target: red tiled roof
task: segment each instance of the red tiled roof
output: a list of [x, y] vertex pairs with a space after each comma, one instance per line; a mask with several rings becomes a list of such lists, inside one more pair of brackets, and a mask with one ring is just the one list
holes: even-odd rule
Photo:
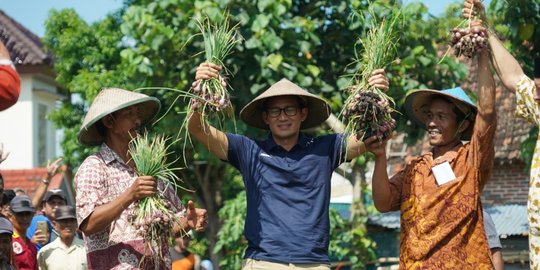
[[[31, 198], [34, 194], [36, 189], [39, 185], [42, 179], [46, 176], [47, 172], [47, 168], [43, 167], [42, 168], [24, 169], [1, 170], [2, 175], [4, 179], [4, 189], [9, 189], [20, 188], [26, 191], [26, 192]], [[60, 188], [60, 186], [65, 177], [66, 167], [62, 165], [61, 172], [54, 175], [49, 185], [48, 189]]]
[[43, 45], [41, 42], [39, 37], [13, 19], [1, 10], [0, 11], [0, 39], [6, 46], [10, 53], [13, 62], [17, 65], [48, 65], [51, 63], [52, 57], [43, 50]]

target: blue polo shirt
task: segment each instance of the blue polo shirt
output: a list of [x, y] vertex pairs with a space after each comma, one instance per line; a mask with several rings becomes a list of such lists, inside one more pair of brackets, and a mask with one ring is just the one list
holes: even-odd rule
[[248, 247], [243, 258], [286, 263], [329, 263], [328, 253], [329, 237], [329, 204], [332, 172], [345, 160], [345, 146], [342, 134], [335, 134], [312, 138], [300, 134], [298, 145], [287, 151], [275, 143], [271, 136], [265, 141], [256, 141], [244, 136], [228, 133], [228, 161], [241, 172], [245, 183], [247, 202], [247, 215], [245, 223], [245, 235], [248, 241]]

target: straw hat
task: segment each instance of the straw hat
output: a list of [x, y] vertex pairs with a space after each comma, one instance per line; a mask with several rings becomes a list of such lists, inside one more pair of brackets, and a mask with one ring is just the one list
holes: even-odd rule
[[464, 113], [468, 117], [466, 117], [470, 122], [468, 128], [462, 133], [461, 140], [470, 140], [472, 135], [477, 108], [476, 106], [467, 95], [462, 88], [458, 87], [456, 88], [441, 90], [435, 90], [427, 89], [415, 90], [407, 94], [404, 105], [406, 112], [410, 118], [423, 128], [426, 129], [425, 123], [427, 122], [427, 116], [425, 110], [431, 101], [434, 95], [438, 95], [446, 98], [454, 103], [458, 109]]
[[273, 97], [290, 95], [303, 97], [307, 101], [306, 106], [309, 110], [307, 118], [302, 123], [300, 128], [305, 129], [317, 126], [328, 118], [330, 114], [330, 106], [321, 98], [308, 92], [297, 85], [284, 78], [274, 84], [268, 89], [254, 99], [243, 108], [240, 113], [240, 118], [249, 125], [262, 129], [269, 129], [268, 125], [262, 120], [263, 103], [266, 98]]
[[81, 128], [78, 134], [78, 139], [81, 144], [88, 146], [95, 146], [100, 144], [105, 140], [99, 133], [95, 125], [100, 119], [111, 113], [136, 104], [140, 104], [140, 109], [142, 125], [146, 124], [156, 116], [160, 109], [160, 101], [156, 98], [148, 96], [143, 94], [117, 88], [108, 88], [101, 91], [94, 100], [85, 117]]

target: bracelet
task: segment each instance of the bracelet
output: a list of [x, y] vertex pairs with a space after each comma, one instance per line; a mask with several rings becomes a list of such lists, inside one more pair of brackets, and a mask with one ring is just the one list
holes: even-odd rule
[[49, 184], [50, 182], [50, 180], [44, 179], [40, 180], [45, 184]]

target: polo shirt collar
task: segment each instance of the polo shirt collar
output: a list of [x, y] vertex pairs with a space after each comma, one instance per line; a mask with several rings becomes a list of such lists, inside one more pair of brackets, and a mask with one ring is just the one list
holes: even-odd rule
[[[298, 141], [295, 147], [298, 146], [302, 148], [305, 148], [312, 142], [312, 138], [311, 138], [300, 132], [299, 135]], [[268, 148], [268, 149], [273, 150], [278, 147], [280, 147], [274, 140], [271, 133], [270, 133], [265, 143]]]
[[446, 162], [452, 162], [457, 156], [459, 151], [464, 144], [460, 143], [455, 146], [455, 147], [448, 151], [444, 154], [436, 159], [433, 159], [433, 147], [431, 150], [428, 154], [434, 165], [437, 165]]
[[121, 163], [124, 164], [126, 163], [105, 143], [102, 143], [101, 147], [99, 151], [99, 152], [102, 157], [104, 161], [107, 165], [116, 160]]

